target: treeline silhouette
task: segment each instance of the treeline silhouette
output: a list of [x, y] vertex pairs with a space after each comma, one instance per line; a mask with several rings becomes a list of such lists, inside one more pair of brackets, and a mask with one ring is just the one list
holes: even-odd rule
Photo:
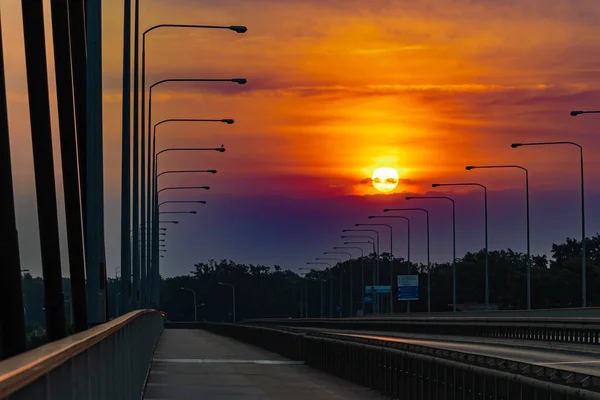
[[[236, 292], [236, 320], [265, 317], [300, 317], [301, 289], [307, 291], [307, 317], [319, 317], [321, 313], [321, 292], [323, 316], [330, 316], [330, 288], [333, 288], [333, 316], [338, 316], [340, 285], [339, 277], [342, 270], [342, 316], [349, 316], [350, 269], [352, 271], [354, 311], [360, 309], [362, 304], [361, 261], [364, 268], [365, 284], [372, 285], [374, 262], [379, 264], [381, 286], [390, 284], [390, 255], [385, 253], [377, 257], [371, 255], [337, 264], [331, 271], [332, 285], [329, 270], [306, 271], [305, 280], [299, 272], [288, 270], [276, 265], [272, 267], [261, 265], [240, 264], [227, 260], [195, 264], [189, 275], [167, 278], [161, 280], [161, 307], [171, 321], [191, 321], [194, 317], [192, 293], [180, 289], [184, 287], [197, 291], [198, 320], [232, 321], [232, 292], [230, 287], [219, 285], [218, 281], [234, 285]], [[581, 307], [581, 242], [574, 239], [567, 239], [564, 243], [552, 245], [550, 260], [545, 256], [533, 256], [532, 261], [532, 307], [540, 308]], [[526, 255], [509, 249], [489, 252], [490, 290], [490, 303], [501, 309], [526, 309]], [[484, 300], [484, 251], [466, 254], [457, 261], [457, 304], [482, 304]], [[45, 342], [44, 297], [43, 279], [26, 273], [22, 279], [27, 330], [31, 347]], [[452, 262], [431, 264], [431, 312], [452, 310]], [[587, 239], [588, 305], [600, 305], [600, 234]], [[408, 265], [402, 258], [394, 258], [394, 274], [406, 274], [410, 266], [410, 272], [420, 276], [420, 300], [411, 302], [411, 312], [427, 312], [427, 265], [420, 263]], [[108, 310], [110, 319], [117, 315], [117, 301], [120, 295], [119, 279], [108, 279]], [[70, 278], [63, 278], [67, 322], [70, 323]], [[402, 313], [406, 311], [405, 301], [394, 301], [395, 312]], [[383, 299], [381, 312], [389, 312], [389, 300]], [[366, 304], [366, 314], [372, 313], [372, 305]]]
[[[192, 288], [197, 293], [198, 311], [198, 320], [231, 321], [232, 294], [230, 287], [219, 285], [218, 282], [234, 284], [236, 292], [236, 312], [238, 320], [265, 317], [300, 317], [301, 292], [306, 284], [308, 317], [319, 317], [321, 313], [321, 293], [323, 316], [328, 317], [332, 307], [334, 316], [338, 316], [337, 307], [340, 303], [340, 270], [342, 278], [342, 316], [349, 316], [350, 271], [352, 271], [354, 311], [362, 307], [361, 262], [364, 268], [365, 283], [371, 286], [374, 264], [379, 263], [379, 285], [390, 285], [390, 255], [385, 253], [376, 258], [374, 254], [335, 265], [331, 271], [332, 285], [329, 270], [312, 270], [305, 275], [306, 282], [299, 273], [274, 266], [240, 264], [227, 260], [196, 264], [189, 275], [163, 279], [161, 290], [161, 304], [169, 319], [175, 321], [192, 320], [194, 316], [192, 294], [180, 287]], [[581, 242], [570, 238], [560, 244], [553, 244], [550, 259], [545, 255], [532, 257], [532, 308], [581, 307]], [[501, 309], [526, 309], [527, 254], [508, 250], [489, 251], [489, 273], [490, 303]], [[468, 253], [456, 261], [457, 277], [457, 304], [484, 304], [484, 277], [485, 255], [482, 250], [475, 253]], [[452, 310], [452, 262], [431, 264], [431, 312]], [[588, 305], [600, 305], [600, 235], [587, 239], [588, 281]], [[427, 265], [420, 263], [408, 264], [404, 259], [394, 258], [394, 274], [418, 274], [420, 283], [420, 300], [411, 302], [411, 312], [427, 312]], [[405, 302], [394, 300], [394, 312], [406, 312]], [[382, 299], [380, 312], [389, 312], [389, 299]], [[330, 306], [330, 288], [333, 289], [333, 307]], [[366, 313], [372, 313], [372, 305], [366, 304]]]

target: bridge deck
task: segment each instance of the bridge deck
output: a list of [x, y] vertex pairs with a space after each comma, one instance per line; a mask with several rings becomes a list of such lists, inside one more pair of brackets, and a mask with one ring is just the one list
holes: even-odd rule
[[358, 400], [383, 399], [382, 396], [370, 390], [320, 372], [300, 363], [286, 359], [276, 354], [237, 341], [200, 330], [166, 329], [159, 340], [155, 353], [144, 397], [148, 400], [169, 399], [183, 400], [188, 399], [239, 399], [258, 400], [269, 399], [302, 400], [306, 399], [315, 400]]

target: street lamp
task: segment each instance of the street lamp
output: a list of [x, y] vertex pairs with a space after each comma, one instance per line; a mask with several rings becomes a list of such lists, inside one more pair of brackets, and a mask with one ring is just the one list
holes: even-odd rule
[[455, 201], [451, 198], [447, 196], [409, 196], [405, 197], [406, 200], [421, 199], [426, 199], [424, 200], [433, 199], [438, 199], [447, 200], [452, 203], [452, 213], [453, 235], [453, 259], [452, 266], [453, 288], [452, 292], [453, 304], [453, 312], [456, 312], [456, 306], [457, 302], [456, 295], [456, 242], [455, 205]]
[[[339, 295], [339, 302], [341, 306], [342, 305], [343, 297], [342, 293], [343, 281], [343, 271], [341, 265], [339, 265], [339, 280], [340, 284]], [[343, 260], [339, 259], [340, 258], [324, 257], [318, 257], [314, 259], [316, 260], [323, 261], [337, 261], [338, 264], [341, 264]], [[330, 310], [332, 313], [333, 299], [333, 291], [334, 290], [330, 290]], [[332, 289], [332, 285], [333, 279], [331, 279], [331, 289]], [[333, 268], [333, 266], [331, 270], [332, 272]], [[330, 315], [333, 316], [333, 314]]]
[[[372, 223], [366, 224], [355, 224], [356, 227], [365, 226], [387, 226], [390, 230], [390, 257], [391, 255], [390, 262], [390, 313], [394, 313], [393, 306], [393, 293], [392, 289], [394, 272], [393, 271], [393, 258], [394, 260], [393, 251], [393, 229], [391, 225], [387, 224]], [[379, 282], [379, 275], [378, 280]]]
[[[372, 281], [374, 285], [379, 285], [379, 277], [380, 273], [379, 268], [379, 256], [380, 248], [379, 243], [380, 245], [379, 231], [372, 229], [346, 229], [341, 232], [371, 232], [375, 233], [376, 237], [376, 256], [373, 260], [373, 281]], [[375, 301], [373, 303], [373, 314], [377, 310], [378, 312], [379, 303]], [[373, 297], [374, 301], [377, 296], [373, 292]]]
[[187, 200], [183, 201], [164, 201], [158, 204], [158, 208], [159, 207], [165, 204], [206, 204], [206, 201], [200, 200], [195, 200], [197, 201], [191, 200]]
[[527, 246], [527, 310], [531, 310], [531, 265], [530, 242], [530, 227], [529, 204], [529, 177], [528, 170], [522, 166], [514, 165], [489, 165], [485, 166], [466, 166], [465, 168], [467, 171], [475, 169], [488, 169], [511, 168], [521, 169], [525, 172], [526, 194], [526, 224]]
[[[410, 221], [408, 217], [402, 216], [368, 216], [369, 219], [386, 219], [390, 218], [399, 219], [403, 219], [407, 221], [407, 275], [410, 275], [411, 258], [410, 255]], [[410, 311], [410, 300], [406, 300], [407, 308], [407, 313], [411, 312]], [[391, 276], [391, 282], [393, 282], [393, 276]], [[390, 291], [391, 287], [392, 283], [390, 283]], [[391, 233], [391, 228], [390, 231]]]
[[430, 246], [430, 232], [429, 215], [429, 211], [423, 208], [395, 208], [391, 209], [384, 209], [383, 212], [387, 212], [410, 211], [420, 211], [425, 213], [426, 217], [426, 222], [427, 254], [427, 297], [428, 313], [432, 312], [431, 311], [431, 279]]
[[180, 187], [166, 187], [159, 190], [158, 190], [157, 194], [167, 190], [188, 190], [195, 189], [210, 190], [210, 186], [184, 186]]
[[[515, 148], [525, 146], [563, 145], [570, 145], [579, 148], [580, 156], [580, 177], [581, 199], [581, 225], [582, 245], [581, 249], [582, 259], [582, 307], [587, 307], [587, 271], [586, 248], [585, 217], [585, 202], [584, 179], [584, 167], [583, 150], [582, 146], [576, 143], [568, 141], [558, 141], [554, 142], [541, 142], [519, 143], [512, 143], [510, 147]], [[594, 112], [572, 111], [570, 115], [575, 115], [572, 113], [598, 113]]]
[[218, 172], [217, 171], [213, 169], [214, 170], [171, 170], [162, 172], [157, 175], [157, 178], [161, 176], [166, 174], [185, 173], [208, 173], [215, 174]]
[[[332, 275], [332, 267], [331, 263], [327, 262], [306, 262], [307, 265], [328, 265], [329, 267], [330, 293], [330, 312], [329, 317], [332, 318], [333, 316], [333, 304], [332, 297], [333, 289], [332, 291], [333, 286]], [[321, 283], [321, 296], [320, 313], [322, 319], [323, 317], [323, 291], [322, 280]]]
[[600, 111], [571, 111], [570, 114], [572, 116], [576, 116], [584, 114], [595, 114], [600, 113]]
[[234, 324], [236, 321], [236, 309], [235, 290], [235, 286], [232, 284], [224, 283], [219, 281], [218, 284], [224, 286], [230, 286], [232, 289], [232, 307], [233, 315], [232, 315]]
[[179, 289], [186, 291], [192, 292], [193, 296], [193, 300], [194, 316], [194, 322], [197, 322], [197, 308], [196, 306], [197, 302], [196, 298], [196, 294], [195, 290], [188, 288], [182, 287]]
[[168, 223], [177, 224], [180, 222], [176, 221], [169, 220], [167, 221], [158, 221], [158, 223]]
[[[324, 252], [325, 255], [346, 255], [349, 257], [350, 267], [350, 291], [349, 289], [350, 299], [349, 316], [353, 317], [353, 306], [352, 302], [353, 296], [352, 297], [353, 281], [353, 271], [352, 254], [348, 252]], [[340, 300], [343, 307], [342, 290], [343, 281], [342, 278], [342, 267], [340, 264]]]
[[489, 311], [489, 271], [488, 248], [488, 217], [487, 194], [487, 187], [481, 184], [477, 183], [434, 183], [431, 187], [458, 186], [477, 186], [483, 188], [484, 192], [484, 220], [485, 242], [485, 251], [484, 255], [485, 259], [485, 305], [487, 311]]
[[197, 214], [197, 212], [195, 211], [171, 211], [167, 212], [160, 212], [158, 213], [159, 215], [164, 214]]
[[[364, 285], [365, 287], [364, 280], [364, 253], [363, 248], [356, 246], [338, 246], [332, 248], [335, 250], [352, 249], [359, 250], [361, 254], [360, 263], [361, 261], [361, 284], [362, 286], [361, 293], [363, 293], [362, 304], [363, 304], [362, 311], [364, 316]], [[350, 315], [354, 317], [354, 312], [353, 283], [353, 277], [352, 266], [351, 264], [350, 287], [350, 291], [349, 295], [350, 299]], [[362, 243], [367, 243], [365, 242], [359, 242]]]

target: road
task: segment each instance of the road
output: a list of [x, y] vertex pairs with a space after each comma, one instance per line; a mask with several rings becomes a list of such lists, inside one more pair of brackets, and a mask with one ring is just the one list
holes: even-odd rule
[[600, 377], [600, 345], [581, 345], [557, 343], [546, 343], [510, 340], [475, 338], [438, 335], [411, 334], [369, 331], [345, 331], [311, 328], [301, 328], [307, 331], [325, 332], [342, 336], [349, 336], [369, 338], [424, 346], [486, 356], [496, 357], [504, 359], [553, 368], [578, 373]]

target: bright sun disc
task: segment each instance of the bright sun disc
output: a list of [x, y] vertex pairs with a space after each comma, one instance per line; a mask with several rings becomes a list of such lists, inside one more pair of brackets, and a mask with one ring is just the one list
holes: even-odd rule
[[372, 176], [372, 183], [375, 189], [381, 192], [391, 192], [397, 187], [399, 178], [398, 172], [394, 168], [379, 168], [375, 170]]

